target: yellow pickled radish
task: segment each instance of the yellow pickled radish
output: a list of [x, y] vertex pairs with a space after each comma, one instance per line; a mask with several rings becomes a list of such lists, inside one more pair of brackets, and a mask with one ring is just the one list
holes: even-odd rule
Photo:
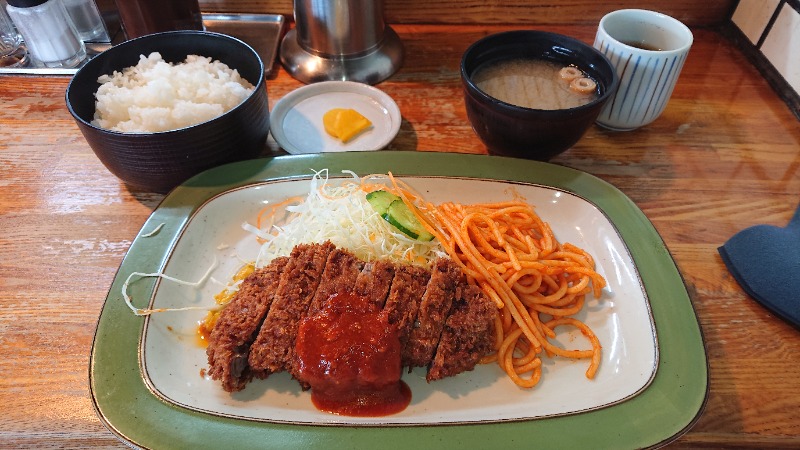
[[323, 124], [326, 132], [332, 136], [338, 138], [339, 132], [337, 127], [337, 123], [339, 115], [342, 109], [336, 108], [337, 109], [332, 109], [326, 112], [323, 117]]
[[335, 108], [325, 113], [323, 117], [323, 124], [327, 133], [336, 138], [346, 143], [373, 125], [371, 121], [353, 109]]

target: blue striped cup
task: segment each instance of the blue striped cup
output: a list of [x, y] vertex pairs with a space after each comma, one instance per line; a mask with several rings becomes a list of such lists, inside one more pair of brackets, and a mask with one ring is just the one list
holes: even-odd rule
[[623, 131], [635, 129], [653, 122], [663, 112], [672, 93], [693, 41], [693, 34], [683, 23], [671, 17], [657, 12], [638, 9], [627, 9], [610, 12], [601, 19], [593, 46], [606, 55], [616, 69], [620, 81], [616, 93], [607, 101], [596, 122], [606, 128]]

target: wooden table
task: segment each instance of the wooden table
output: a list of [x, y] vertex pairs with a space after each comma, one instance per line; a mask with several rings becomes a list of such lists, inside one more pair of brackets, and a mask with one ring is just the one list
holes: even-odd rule
[[[749, 298], [729, 275], [716, 249], [739, 230], [759, 223], [785, 226], [800, 201], [800, 123], [739, 51], [716, 31], [697, 29], [695, 43], [669, 106], [661, 118], [644, 129], [620, 134], [594, 127], [574, 148], [551, 161], [591, 173], [619, 187], [645, 212], [662, 236], [683, 275], [705, 336], [710, 368], [710, 390], [707, 407], [694, 428], [674, 443], [674, 447], [800, 447], [800, 332], [778, 319]], [[163, 196], [129, 189], [100, 165], [63, 104], [68, 77], [3, 77], [0, 81], [0, 299], [0, 350], [0, 447], [124, 447], [97, 419], [87, 384], [89, 354], [96, 321], [114, 274], [132, 240]], [[379, 87], [395, 99], [404, 115], [401, 130], [389, 149], [485, 154], [465, 116], [458, 70], [460, 56], [470, 42], [503, 26], [395, 26], [408, 50], [403, 68]], [[267, 83], [271, 105], [300, 84], [281, 70]], [[554, 26], [546, 28], [592, 42], [594, 27]], [[281, 153], [272, 140], [264, 154]]]

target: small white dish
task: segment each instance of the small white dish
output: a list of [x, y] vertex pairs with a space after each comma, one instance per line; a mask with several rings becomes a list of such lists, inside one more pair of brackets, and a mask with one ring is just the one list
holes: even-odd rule
[[[272, 136], [280, 146], [290, 154], [379, 150], [387, 146], [398, 133], [402, 118], [398, 106], [390, 96], [375, 87], [361, 83], [345, 81], [327, 81], [307, 85], [291, 92], [278, 101], [274, 107], [270, 119]], [[322, 119], [324, 114], [332, 108], [353, 108], [372, 122], [372, 127], [350, 141], [345, 143], [329, 135], [324, 129]]]

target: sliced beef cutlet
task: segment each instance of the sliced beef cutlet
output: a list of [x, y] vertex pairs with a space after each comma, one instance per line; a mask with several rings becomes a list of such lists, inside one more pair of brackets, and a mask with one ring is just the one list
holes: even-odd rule
[[439, 341], [435, 356], [429, 368], [426, 378], [428, 382], [459, 374], [463, 372], [473, 370], [481, 358], [491, 352], [494, 344], [495, 319], [497, 315], [497, 306], [476, 286], [463, 283], [458, 287], [458, 295], [452, 306], [450, 314], [447, 319]]
[[273, 373], [291, 369], [295, 341], [300, 320], [306, 315], [308, 307], [316, 292], [329, 255], [334, 247], [329, 241], [322, 244], [298, 244], [292, 251], [287, 264], [283, 272], [271, 307], [256, 339], [252, 346], [248, 360], [255, 377], [264, 378]]
[[407, 366], [412, 367], [427, 367], [432, 360], [440, 339], [441, 333], [456, 295], [457, 287], [464, 279], [464, 275], [459, 266], [448, 258], [438, 258], [433, 265], [430, 278], [427, 284], [408, 340], [404, 349], [404, 355], [408, 355]]
[[377, 260], [366, 263], [357, 278], [353, 289], [356, 295], [368, 298], [381, 308], [383, 308], [395, 275], [396, 265], [389, 260]]
[[329, 298], [334, 294], [352, 291], [354, 285], [364, 266], [364, 262], [348, 251], [336, 248], [329, 253], [320, 282], [312, 301], [308, 309], [308, 315], [314, 314], [321, 310]]
[[257, 270], [242, 281], [236, 294], [221, 313], [210, 335], [207, 350], [209, 369], [208, 374], [214, 379], [221, 381], [223, 389], [229, 392], [241, 390], [253, 377], [248, 365], [249, 348], [255, 339], [273, 300], [273, 296], [288, 258], [283, 257], [274, 259], [268, 266]]
[[414, 265], [394, 263], [388, 260], [378, 260], [365, 263], [346, 250], [336, 248], [329, 242], [321, 244], [301, 244], [296, 246], [289, 257], [278, 258], [243, 281], [236, 295], [223, 311], [210, 335], [207, 353], [211, 377], [222, 382], [223, 388], [230, 392], [241, 390], [253, 377], [264, 378], [275, 372], [289, 371], [296, 380], [295, 344], [301, 321], [313, 311], [319, 311], [332, 295], [350, 291], [370, 299], [383, 308], [389, 323], [397, 328], [402, 350], [402, 365], [406, 367], [428, 367], [427, 381], [433, 381], [473, 369], [482, 356], [490, 353], [494, 339], [494, 323], [497, 312], [496, 307], [477, 287], [468, 284], [459, 266], [448, 258], [435, 260], [431, 270]]
[[406, 351], [408, 347], [408, 342], [419, 308], [420, 303], [430, 279], [431, 274], [428, 270], [418, 266], [408, 265], [396, 265], [395, 272], [384, 308], [388, 315], [388, 322], [397, 327], [400, 343], [403, 349], [401, 357], [403, 366], [408, 366], [410, 361]]
[[[333, 248], [328, 255], [320, 281], [313, 298], [306, 312], [300, 319], [316, 314], [322, 310], [331, 296], [342, 293], [352, 292], [354, 285], [364, 266], [364, 262], [348, 251], [341, 249]], [[294, 342], [293, 340], [291, 356], [288, 361], [289, 366], [286, 368], [294, 378], [299, 380], [299, 359], [294, 357]], [[310, 388], [306, 383], [300, 382], [304, 389]]]

